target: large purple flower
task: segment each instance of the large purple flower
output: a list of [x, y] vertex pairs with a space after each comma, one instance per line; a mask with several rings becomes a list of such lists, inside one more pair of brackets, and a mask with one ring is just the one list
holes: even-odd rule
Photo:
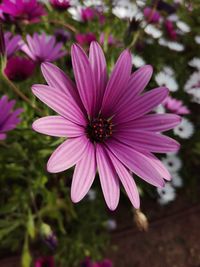
[[157, 88], [148, 92], [141, 94], [151, 77], [152, 73], [152, 67], [147, 65], [131, 74], [132, 65], [130, 52], [126, 49], [119, 57], [109, 79], [107, 75], [105, 58], [102, 50], [97, 42], [92, 42], [90, 47], [89, 58], [79, 45], [72, 45], [72, 61], [76, 85], [57, 67], [48, 63], [42, 65], [42, 71], [48, 85], [33, 85], [32, 92], [42, 101], [60, 115], [54, 116], [49, 116], [36, 120], [33, 124], [33, 129], [41, 133], [61, 137], [69, 138], [55, 150], [48, 161], [47, 170], [53, 173], [58, 173], [76, 165], [72, 181], [71, 196], [73, 202], [78, 202], [86, 195], [92, 184], [98, 169], [101, 185], [106, 202], [111, 211], [117, 207], [120, 193], [120, 180], [133, 204], [137, 209], [139, 206], [139, 195], [131, 171], [155, 187], [164, 187], [164, 179], [169, 180], [171, 175], [153, 153], [162, 153], [175, 151], [179, 150], [179, 143], [159, 133], [175, 127], [180, 121], [179, 115], [171, 114], [148, 114], [168, 96], [168, 89], [164, 87]]
[[66, 54], [66, 52], [62, 50], [63, 44], [64, 43], [60, 42], [56, 43], [56, 39], [55, 36], [49, 36], [44, 33], [40, 35], [36, 33], [35, 32], [33, 36], [27, 35], [26, 40], [27, 40], [27, 44], [23, 43], [21, 50], [29, 56], [33, 61], [41, 63], [42, 62], [52, 62], [60, 58]]
[[17, 35], [13, 36], [11, 32], [7, 32], [4, 34], [5, 46], [5, 50], [6, 50], [5, 52], [7, 57], [9, 58], [11, 56], [20, 49], [21, 45], [21, 42], [22, 40], [20, 35]]
[[13, 130], [20, 121], [19, 117], [18, 117], [19, 115], [23, 110], [19, 108], [14, 111], [12, 111], [13, 108], [15, 104], [15, 100], [8, 101], [8, 97], [7, 96], [3, 96], [0, 100], [0, 140], [4, 140], [6, 137], [6, 132]]
[[27, 23], [27, 22], [32, 23], [40, 21], [40, 17], [44, 15], [46, 15], [46, 13], [42, 5], [36, 0], [3, 0], [1, 5], [0, 6], [1, 11], [6, 14], [11, 16], [12, 18], [20, 20]]

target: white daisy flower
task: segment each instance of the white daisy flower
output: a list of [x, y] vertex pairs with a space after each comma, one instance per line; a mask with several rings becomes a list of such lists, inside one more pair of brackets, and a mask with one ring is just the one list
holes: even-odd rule
[[107, 230], [112, 231], [116, 229], [117, 228], [117, 224], [116, 220], [112, 219], [110, 219], [105, 222], [105, 226]]
[[161, 86], [165, 86], [172, 92], [174, 92], [178, 90], [178, 84], [173, 76], [167, 74], [166, 72], [162, 71], [158, 73], [155, 77], [155, 79], [158, 85]]
[[192, 95], [191, 93], [192, 97], [191, 101], [196, 103], [199, 104], [200, 104], [200, 90], [193, 90]]
[[162, 32], [157, 28], [153, 25], [152, 24], [148, 24], [145, 28], [144, 30], [147, 34], [152, 36], [153, 38], [157, 39], [161, 37], [162, 36]]
[[196, 72], [194, 72], [189, 78], [184, 87], [184, 90], [188, 93], [192, 93], [193, 95], [193, 91], [197, 91], [200, 90], [200, 71]]
[[173, 76], [175, 73], [173, 69], [169, 66], [164, 66], [163, 68], [163, 72], [164, 72], [168, 75]]
[[180, 158], [177, 155], [173, 154], [169, 154], [164, 158], [162, 158], [162, 162], [168, 170], [170, 173], [174, 173], [180, 170], [182, 166], [182, 162]]
[[188, 62], [188, 65], [192, 67], [197, 68], [199, 71], [200, 69], [200, 58], [194, 57], [196, 58], [194, 58]]
[[191, 29], [189, 25], [184, 22], [180, 20], [176, 22], [177, 27], [184, 33], [187, 33], [191, 31]]
[[168, 15], [167, 20], [173, 21], [171, 22], [175, 22], [179, 20], [179, 17], [175, 14], [173, 14], [169, 16]]
[[132, 54], [132, 64], [137, 68], [141, 67], [146, 64], [146, 63], [142, 57], [141, 56]]
[[185, 51], [184, 50], [185, 48], [183, 44], [173, 41], [168, 41], [168, 45], [167, 45], [169, 49], [179, 52]]
[[188, 119], [184, 118], [182, 118], [182, 120], [180, 124], [173, 129], [174, 134], [179, 136], [180, 137], [184, 139], [188, 139], [189, 138], [193, 135], [194, 131], [194, 126]]
[[170, 183], [166, 183], [164, 188], [157, 188], [157, 191], [159, 196], [158, 200], [159, 204], [163, 205], [167, 204], [172, 201], [176, 198], [176, 194], [175, 190]]
[[87, 194], [88, 198], [90, 201], [94, 201], [96, 198], [96, 191], [94, 189], [90, 189]]
[[195, 42], [198, 44], [200, 44], [200, 35], [196, 36], [195, 37]]
[[171, 183], [175, 188], [179, 188], [183, 186], [183, 181], [179, 174], [177, 172], [172, 174], [172, 179]]
[[82, 21], [81, 10], [83, 7], [84, 6], [80, 6], [78, 5], [76, 6], [70, 6], [72, 7], [68, 8], [68, 11], [71, 15], [73, 19], [80, 22]]
[[133, 17], [137, 19], [137, 18], [141, 17], [141, 13], [139, 9], [136, 4], [131, 2], [132, 1], [126, 0], [118, 0], [114, 1], [112, 12], [114, 15], [121, 19], [132, 19]]
[[158, 43], [162, 46], [163, 46], [167, 47], [168, 45], [168, 41], [164, 38], [160, 38], [158, 41]]
[[166, 113], [166, 111], [163, 105], [161, 104], [157, 106], [154, 110], [157, 114], [162, 114]]

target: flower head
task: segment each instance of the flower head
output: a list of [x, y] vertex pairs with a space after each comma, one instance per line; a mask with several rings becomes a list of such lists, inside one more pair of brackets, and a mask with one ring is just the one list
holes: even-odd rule
[[191, 113], [190, 112], [190, 110], [185, 106], [184, 105], [182, 101], [180, 100], [178, 100], [169, 96], [164, 100], [163, 104], [165, 108], [173, 113], [182, 115], [187, 114]]
[[19, 35], [12, 36], [12, 33], [11, 32], [7, 32], [4, 34], [5, 46], [5, 51], [7, 58], [11, 57], [13, 54], [19, 50], [20, 50], [21, 44], [21, 40], [22, 42], [21, 36]]
[[68, 0], [50, 0], [51, 5], [56, 9], [59, 10], [63, 11], [61, 10], [67, 10], [70, 6], [70, 1]]
[[15, 100], [8, 101], [8, 97], [7, 96], [3, 96], [0, 100], [0, 140], [2, 140], [6, 138], [6, 132], [7, 132], [14, 129], [20, 121], [19, 116], [23, 110], [19, 108], [14, 111], [12, 110], [16, 102], [15, 101]]
[[59, 68], [49, 63], [42, 64], [42, 71], [48, 85], [34, 85], [31, 90], [38, 98], [60, 115], [54, 116], [48, 116], [35, 121], [33, 125], [33, 129], [44, 134], [69, 138], [54, 151], [47, 164], [47, 171], [57, 173], [76, 165], [73, 177], [71, 192], [72, 202], [79, 202], [88, 192], [94, 180], [97, 169], [99, 174], [101, 185], [105, 200], [109, 208], [113, 210], [118, 206], [121, 181], [133, 205], [137, 208], [139, 207], [139, 196], [136, 185], [132, 176], [132, 172], [154, 186], [164, 187], [164, 179], [169, 180], [171, 175], [153, 153], [162, 153], [175, 151], [179, 150], [179, 144], [174, 140], [160, 133], [168, 130], [179, 124], [180, 118], [174, 114], [148, 114], [168, 96], [168, 89], [164, 87], [157, 88], [146, 93], [141, 94], [153, 74], [151, 66], [146, 65], [132, 74], [131, 53], [126, 49], [119, 57], [109, 79], [107, 75], [105, 58], [102, 50], [97, 42], [92, 42], [89, 51], [89, 58], [79, 45], [72, 45], [72, 62], [76, 84], [71, 81]]
[[55, 267], [54, 258], [51, 256], [45, 256], [47, 257], [43, 257], [36, 259], [34, 266], [35, 267], [47, 267], [45, 266], [51, 267]]
[[176, 192], [174, 188], [170, 183], [166, 183], [164, 188], [158, 188], [157, 190], [159, 197], [158, 202], [160, 203], [158, 204], [164, 205], [168, 204], [168, 203], [173, 201], [176, 197]]
[[1, 8], [2, 12], [8, 15], [9, 15], [15, 19], [20, 20], [27, 23], [32, 23], [40, 21], [40, 17], [44, 15], [46, 15], [46, 13], [42, 5], [36, 0], [3, 0], [1, 5], [0, 6], [0, 10]]
[[9, 79], [13, 81], [23, 81], [30, 77], [33, 73], [35, 69], [35, 63], [31, 60], [27, 58], [16, 56], [8, 59], [4, 72]]
[[178, 136], [183, 139], [189, 139], [194, 133], [194, 127], [193, 123], [188, 120], [189, 119], [183, 118], [182, 119], [182, 120], [180, 124], [174, 128], [174, 134]]
[[63, 44], [64, 43], [60, 42], [56, 43], [56, 39], [55, 36], [49, 36], [44, 33], [40, 35], [36, 33], [31, 37], [30, 35], [27, 35], [26, 40], [27, 40], [27, 44], [23, 43], [21, 50], [25, 53], [34, 61], [39, 63], [44, 62], [52, 62], [62, 57], [66, 54], [66, 52], [62, 50]]
[[90, 32], [86, 33], [80, 33], [76, 34], [76, 36], [75, 37], [77, 42], [82, 46], [86, 45], [86, 46], [90, 45], [90, 44], [92, 41], [96, 41], [96, 37], [94, 33]]
[[157, 23], [159, 22], [161, 17], [159, 12], [155, 10], [153, 10], [153, 9], [149, 7], [145, 7], [143, 11], [145, 17], [149, 23]]

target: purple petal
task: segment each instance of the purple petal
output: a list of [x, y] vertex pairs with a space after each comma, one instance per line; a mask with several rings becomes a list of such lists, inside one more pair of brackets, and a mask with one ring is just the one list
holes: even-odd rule
[[104, 54], [101, 47], [100, 46], [97, 42], [92, 42], [90, 46], [89, 55], [89, 60], [91, 64], [93, 74], [95, 82], [97, 86], [97, 96], [96, 111], [98, 112], [101, 106], [104, 93], [106, 87], [107, 79], [107, 73], [106, 62]]
[[129, 80], [128, 85], [126, 89], [120, 99], [117, 105], [117, 107], [118, 109], [126, 106], [131, 104], [134, 100], [135, 97], [142, 92], [149, 82], [151, 78], [153, 71], [152, 67], [149, 65], [145, 65], [136, 71], [132, 74]]
[[80, 136], [85, 134], [84, 129], [84, 128], [60, 116], [48, 116], [39, 119], [34, 122], [32, 126], [35, 131], [48, 135], [52, 136], [63, 137], [75, 137]]
[[36, 85], [32, 86], [32, 91], [35, 96], [36, 96], [43, 102], [59, 114], [69, 120], [80, 125], [86, 126], [85, 125], [86, 123], [85, 118], [82, 112], [78, 106], [74, 101], [74, 100], [61, 91], [49, 86], [45, 85]]
[[71, 197], [72, 201], [76, 203], [80, 201], [88, 192], [94, 180], [96, 172], [96, 164], [95, 149], [93, 144], [91, 143], [90, 142], [85, 150], [82, 158], [76, 165], [73, 177], [71, 191]]
[[125, 90], [127, 87], [131, 72], [131, 65], [132, 67], [131, 60], [131, 56], [129, 51], [125, 50], [120, 56], [117, 61], [115, 66], [112, 72], [109, 80], [107, 84], [107, 85], [103, 99], [102, 108], [102, 113], [107, 116], [113, 115], [112, 114], [112, 109], [118, 102], [120, 98], [123, 94]]
[[144, 116], [130, 122], [120, 124], [116, 127], [119, 129], [121, 128], [126, 129], [132, 129], [157, 132], [167, 131], [173, 128], [179, 124], [181, 120], [181, 117], [177, 115], [173, 114], [147, 114], [149, 115], [144, 115]]
[[73, 45], [71, 50], [72, 62], [75, 77], [76, 83], [79, 93], [79, 94], [84, 106], [88, 113], [91, 117], [94, 113], [95, 106], [96, 100], [96, 89], [95, 84], [93, 79], [92, 70], [88, 57], [82, 49], [82, 48], [77, 45]]
[[131, 104], [119, 109], [117, 113], [114, 118], [115, 125], [116, 124], [126, 122], [136, 119], [151, 111], [162, 102], [167, 97], [168, 93], [168, 89], [164, 87], [159, 87], [148, 92], [143, 95], [139, 96], [137, 96], [133, 102]]
[[82, 103], [78, 94], [77, 89], [75, 85], [72, 81], [62, 70], [52, 63], [46, 62], [41, 65], [41, 68], [43, 75], [49, 86], [55, 88], [64, 92], [68, 97], [72, 97], [80, 107], [83, 107]]
[[149, 157], [138, 151], [137, 151], [130, 147], [113, 139], [106, 142], [107, 145], [111, 152], [129, 169], [144, 180], [153, 185], [157, 187], [163, 187], [164, 185], [164, 181], [162, 178], [160, 174], [156, 169], [152, 161]]
[[76, 164], [76, 163], [82, 159], [84, 151], [88, 145], [89, 140], [84, 136], [73, 138], [67, 140], [58, 147], [53, 153], [48, 161], [47, 166], [47, 170], [52, 173], [56, 173], [61, 172], [71, 167]]
[[119, 200], [120, 189], [119, 185], [119, 181], [115, 170], [104, 148], [100, 144], [96, 144], [96, 152], [97, 166], [99, 174], [100, 180], [101, 185], [105, 200], [110, 210], [115, 210], [118, 204]]
[[139, 194], [134, 180], [130, 173], [120, 161], [108, 150], [108, 153], [111, 160], [118, 175], [120, 180], [122, 183], [129, 198], [133, 206], [137, 209], [139, 208], [140, 204]]
[[5, 140], [6, 138], [6, 134], [2, 133], [0, 133], [0, 140]]
[[132, 148], [137, 150], [139, 149], [137, 148], [146, 150], [151, 152], [160, 153], [174, 152], [179, 150], [180, 146], [178, 142], [171, 138], [160, 134], [151, 132], [139, 131], [132, 129], [123, 129], [118, 131], [114, 135], [116, 139], [117, 139], [121, 142], [122, 142], [128, 146], [132, 147]]

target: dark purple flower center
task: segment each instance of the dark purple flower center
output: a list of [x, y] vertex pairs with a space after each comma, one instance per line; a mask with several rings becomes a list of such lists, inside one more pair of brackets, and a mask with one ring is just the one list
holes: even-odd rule
[[87, 134], [89, 138], [92, 142], [103, 142], [107, 139], [112, 136], [112, 132], [113, 128], [112, 121], [110, 120], [105, 119], [101, 117], [97, 117], [99, 118], [92, 119], [89, 123], [86, 129]]

